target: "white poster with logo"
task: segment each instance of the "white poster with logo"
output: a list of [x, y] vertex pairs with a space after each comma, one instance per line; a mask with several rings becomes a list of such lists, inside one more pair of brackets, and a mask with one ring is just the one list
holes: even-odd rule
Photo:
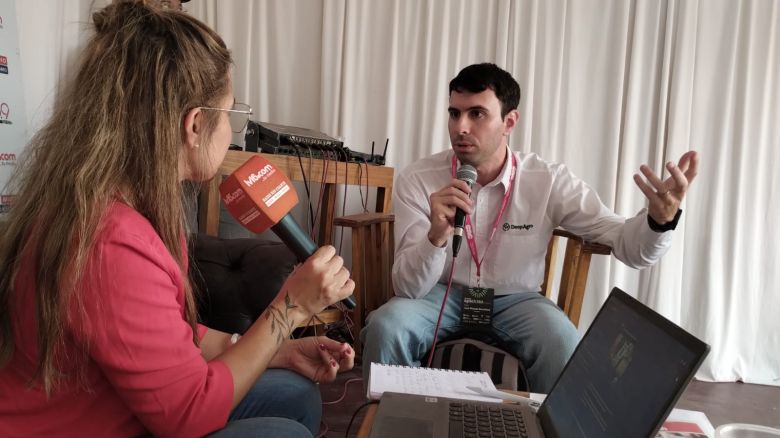
[[20, 66], [20, 58], [16, 17], [15, 0], [0, 0], [0, 222], [13, 204], [14, 196], [7, 187], [7, 183], [16, 166], [16, 162], [24, 147], [27, 139], [26, 126], [26, 116]]

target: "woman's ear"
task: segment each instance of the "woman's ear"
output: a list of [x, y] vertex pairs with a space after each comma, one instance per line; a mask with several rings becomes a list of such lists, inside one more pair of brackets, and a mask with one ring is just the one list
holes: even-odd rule
[[187, 150], [191, 150], [200, 146], [202, 123], [202, 110], [197, 107], [188, 111], [185, 115], [182, 128], [183, 132], [183, 144]]

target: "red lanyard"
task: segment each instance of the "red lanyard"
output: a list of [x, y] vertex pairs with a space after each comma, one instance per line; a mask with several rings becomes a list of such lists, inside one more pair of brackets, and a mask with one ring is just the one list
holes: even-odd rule
[[[466, 216], [466, 221], [464, 229], [469, 248], [477, 269], [476, 273], [478, 284], [481, 273], [481, 266], [488, 249], [494, 237], [501, 219], [505, 211], [512, 192], [516, 174], [517, 165], [515, 155], [510, 151], [512, 162], [509, 184], [502, 201], [500, 209], [496, 218], [488, 241], [485, 250], [481, 259], [478, 258], [478, 252], [472, 227], [470, 216]], [[452, 174], [454, 178], [456, 175], [457, 157], [453, 155], [452, 164]]]

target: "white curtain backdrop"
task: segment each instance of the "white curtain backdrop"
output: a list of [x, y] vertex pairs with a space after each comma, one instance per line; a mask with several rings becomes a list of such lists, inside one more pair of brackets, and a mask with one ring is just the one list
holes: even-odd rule
[[[713, 346], [697, 377], [706, 380], [780, 384], [779, 262], [774, 233], [780, 214], [779, 178], [772, 165], [780, 159], [780, 0], [624, 0], [328, 0], [193, 0], [184, 7], [217, 30], [233, 51], [235, 60], [234, 85], [236, 98], [252, 105], [257, 120], [313, 128], [343, 139], [350, 149], [369, 153], [372, 140], [383, 147], [389, 137], [388, 165], [399, 169], [417, 159], [449, 147], [446, 128], [447, 82], [463, 67], [474, 62], [494, 62], [511, 72], [522, 86], [521, 119], [509, 143], [513, 149], [532, 152], [567, 165], [601, 194], [602, 200], [620, 214], [632, 215], [645, 204], [631, 177], [642, 162], [658, 170], [690, 148], [701, 153], [700, 172], [687, 197], [672, 249], [657, 266], [643, 271], [630, 270], [613, 259], [597, 258], [592, 265], [581, 330], [587, 327], [612, 286], [619, 286]], [[64, 76], [74, 48], [80, 44], [92, 2], [85, 0], [26, 0], [17, 2], [30, 126], [35, 129], [45, 117], [58, 80]], [[359, 210], [359, 202], [351, 201], [347, 212]]]

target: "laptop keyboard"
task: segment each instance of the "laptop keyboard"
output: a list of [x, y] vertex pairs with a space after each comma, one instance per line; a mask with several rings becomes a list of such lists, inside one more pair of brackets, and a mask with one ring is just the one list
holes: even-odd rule
[[449, 402], [449, 438], [481, 438], [528, 437], [527, 430], [520, 411], [500, 407], [500, 404], [478, 404], [459, 402]]

